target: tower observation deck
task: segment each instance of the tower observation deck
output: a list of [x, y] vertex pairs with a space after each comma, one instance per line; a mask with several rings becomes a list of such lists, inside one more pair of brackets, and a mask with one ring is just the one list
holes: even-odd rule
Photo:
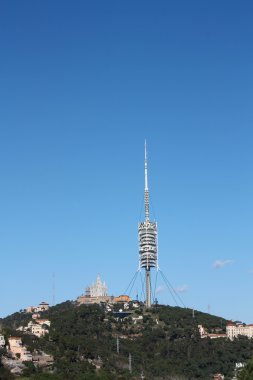
[[157, 223], [149, 220], [149, 199], [148, 180], [147, 149], [145, 140], [145, 159], [144, 163], [145, 185], [144, 192], [145, 214], [145, 221], [139, 223], [138, 227], [139, 243], [139, 267], [145, 269], [146, 295], [146, 302], [145, 300], [146, 307], [151, 307], [151, 268], [158, 268], [157, 249]]

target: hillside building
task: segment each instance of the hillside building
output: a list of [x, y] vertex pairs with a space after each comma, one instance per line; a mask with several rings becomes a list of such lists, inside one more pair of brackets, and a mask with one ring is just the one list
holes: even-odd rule
[[114, 297], [110, 296], [99, 296], [95, 297], [87, 296], [86, 294], [78, 297], [77, 300], [78, 305], [85, 304], [97, 304], [106, 303], [110, 303], [112, 302]]
[[31, 330], [31, 333], [36, 336], [40, 338], [41, 337], [45, 335], [47, 332], [48, 334], [48, 330], [43, 327], [40, 325], [36, 323], [32, 323], [31, 328], [30, 326]]
[[3, 335], [0, 335], [0, 347], [4, 347], [5, 345], [5, 339]]
[[21, 337], [9, 337], [8, 341], [9, 343], [9, 349], [12, 354], [16, 355], [21, 353], [22, 346], [23, 348], [22, 341]]
[[131, 298], [127, 295], [121, 295], [117, 297], [114, 297], [113, 302], [116, 303], [122, 303], [127, 302], [127, 303], [131, 301]]
[[9, 337], [8, 341], [9, 343], [9, 352], [14, 356], [12, 357], [18, 358], [21, 362], [26, 361], [32, 361], [32, 355], [22, 343], [22, 339], [19, 337]]
[[200, 336], [202, 339], [205, 338], [215, 339], [220, 338], [226, 338], [227, 336], [226, 334], [216, 333], [208, 333], [207, 329], [202, 326], [203, 325], [198, 325], [198, 329], [199, 329]]
[[37, 313], [49, 310], [49, 304], [46, 302], [42, 301], [38, 306], [30, 306], [25, 309], [25, 312], [28, 313]]
[[36, 324], [43, 325], [47, 325], [49, 328], [51, 324], [51, 321], [47, 319], [39, 319], [41, 318], [35, 320]]
[[213, 376], [213, 380], [224, 380], [225, 378], [223, 374], [216, 374]]
[[247, 324], [237, 323], [231, 321], [227, 323], [226, 329], [226, 333], [227, 337], [231, 340], [233, 340], [239, 336], [240, 335], [245, 336], [249, 338], [253, 338], [253, 324], [245, 325]]
[[37, 308], [36, 312], [41, 312], [49, 310], [49, 304], [46, 302], [42, 301]]

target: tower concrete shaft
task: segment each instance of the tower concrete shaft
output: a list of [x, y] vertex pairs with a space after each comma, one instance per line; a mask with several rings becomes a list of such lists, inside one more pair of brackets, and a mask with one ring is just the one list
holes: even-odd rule
[[146, 287], [146, 299], [145, 304], [147, 308], [150, 308], [152, 303], [151, 300], [151, 278], [150, 269], [146, 269], [145, 273]]

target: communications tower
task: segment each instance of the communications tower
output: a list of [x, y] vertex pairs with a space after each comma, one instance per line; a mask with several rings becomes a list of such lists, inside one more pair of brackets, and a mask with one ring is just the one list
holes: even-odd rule
[[146, 297], [145, 303], [147, 308], [151, 308], [151, 268], [155, 268], [158, 269], [157, 246], [157, 223], [149, 220], [149, 201], [148, 178], [148, 168], [147, 151], [146, 140], [145, 143], [145, 155], [144, 166], [145, 182], [144, 193], [145, 215], [145, 221], [139, 223], [138, 227], [139, 243], [139, 269], [144, 268], [145, 270]]

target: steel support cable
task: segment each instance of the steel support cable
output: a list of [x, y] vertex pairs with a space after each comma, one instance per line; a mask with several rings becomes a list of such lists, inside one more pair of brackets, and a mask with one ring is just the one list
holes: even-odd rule
[[[150, 291], [151, 299], [152, 297], [152, 281], [150, 281]], [[152, 299], [151, 300], [151, 307], [152, 305]], [[151, 274], [150, 275], [151, 277]]]
[[153, 304], [155, 302], [155, 298], [157, 297], [155, 297], [156, 293], [157, 281], [158, 274], [158, 270], [157, 269], [155, 280], [155, 285], [153, 295]]
[[165, 282], [167, 282], [167, 286], [169, 286], [172, 290], [175, 295], [181, 303], [183, 306], [183, 307], [187, 308], [186, 307], [183, 301], [176, 291], [175, 290], [169, 281], [161, 270], [159, 270], [161, 273], [163, 277]]
[[186, 306], [183, 301], [179, 294], [177, 293], [170, 283], [168, 279], [167, 280], [171, 287], [173, 291], [180, 301], [184, 308], [186, 308]]
[[130, 287], [132, 283], [135, 279], [135, 278], [137, 275], [139, 270], [137, 270], [134, 275], [126, 289], [124, 293], [125, 294], [127, 294], [127, 292]]
[[135, 284], [138, 273], [138, 271], [137, 271], [134, 278], [134, 281], [132, 281], [132, 285], [129, 292], [129, 296], [130, 296], [134, 285]]
[[[170, 288], [172, 292], [174, 297], [177, 297], [180, 302], [180, 299], [175, 291], [173, 287], [168, 280], [163, 272], [161, 270], [161, 273], [165, 282], [166, 284], [167, 282], [167, 287], [169, 287]], [[179, 306], [177, 300], [176, 302], [177, 306]]]
[[160, 272], [165, 284], [167, 287], [176, 305], [179, 306], [177, 301], [172, 291], [170, 286], [167, 282], [165, 277], [162, 271], [160, 269], [159, 272]]
[[140, 269], [140, 274], [141, 282], [142, 290], [143, 300], [145, 300], [145, 296], [144, 285], [144, 280], [143, 279], [141, 270]]

